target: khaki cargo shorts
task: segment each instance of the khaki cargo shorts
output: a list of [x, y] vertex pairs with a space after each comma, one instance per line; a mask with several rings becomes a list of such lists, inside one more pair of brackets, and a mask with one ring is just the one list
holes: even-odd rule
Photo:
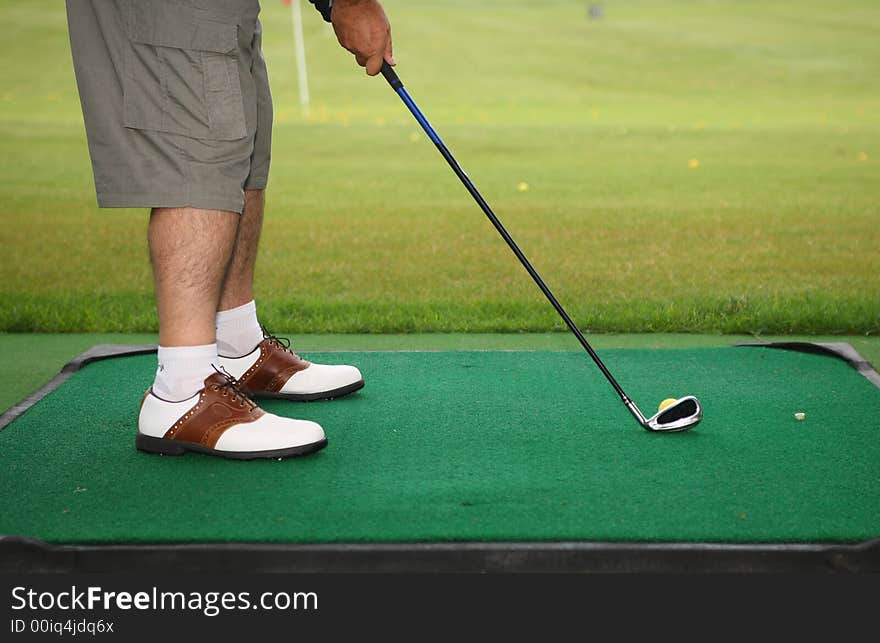
[[272, 104], [265, 62], [262, 55], [259, 0], [66, 0], [72, 54], [100, 207], [192, 207], [242, 212], [243, 190], [265, 189], [269, 172], [272, 117]]

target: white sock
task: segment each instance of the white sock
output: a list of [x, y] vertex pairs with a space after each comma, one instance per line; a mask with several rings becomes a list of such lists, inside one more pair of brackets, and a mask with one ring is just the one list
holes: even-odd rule
[[218, 353], [223, 356], [237, 358], [251, 353], [264, 338], [263, 332], [258, 321], [255, 302], [253, 300], [243, 305], [226, 311], [218, 312], [216, 316], [216, 329]]
[[158, 347], [158, 367], [153, 387], [154, 394], [161, 399], [176, 402], [190, 398], [204, 388], [204, 380], [215, 372], [213, 364], [217, 362], [217, 344], [177, 347]]

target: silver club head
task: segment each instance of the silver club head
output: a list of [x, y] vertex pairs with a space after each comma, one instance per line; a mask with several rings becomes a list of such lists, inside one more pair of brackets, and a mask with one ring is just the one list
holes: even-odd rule
[[702, 410], [699, 400], [693, 396], [686, 396], [676, 400], [676, 401], [645, 421], [644, 427], [649, 431], [664, 432], [682, 432], [688, 430], [697, 424], [702, 419]]

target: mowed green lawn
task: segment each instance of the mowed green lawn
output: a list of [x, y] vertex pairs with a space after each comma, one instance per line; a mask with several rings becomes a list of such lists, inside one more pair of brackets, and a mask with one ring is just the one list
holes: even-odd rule
[[[880, 328], [880, 2], [609, 0], [603, 19], [589, 20], [585, 1], [387, 0], [402, 80], [579, 325], [592, 331], [873, 334]], [[260, 315], [271, 327], [299, 332], [544, 331], [560, 329], [562, 324], [382, 78], [365, 77], [309, 5], [304, 14], [313, 110], [304, 117], [298, 104], [289, 11], [279, 0], [263, 1], [264, 40], [276, 105], [273, 163], [258, 280]], [[7, 34], [0, 42], [5, 81], [0, 89], [0, 246], [0, 331], [154, 332], [156, 325], [145, 242], [146, 212], [97, 209], [68, 46], [63, 3], [51, 0], [4, 0], [0, 13]]]

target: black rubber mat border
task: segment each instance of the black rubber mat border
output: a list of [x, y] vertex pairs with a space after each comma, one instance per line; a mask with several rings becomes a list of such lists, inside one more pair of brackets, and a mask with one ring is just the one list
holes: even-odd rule
[[0, 537], [0, 573], [125, 573], [147, 569], [155, 572], [268, 573], [420, 573], [455, 572], [630, 573], [853, 573], [880, 572], [880, 538], [854, 544], [816, 543], [762, 543], [740, 544], [712, 543], [583, 542], [430, 542], [310, 544], [264, 543], [107, 544], [58, 545], [21, 537]]

